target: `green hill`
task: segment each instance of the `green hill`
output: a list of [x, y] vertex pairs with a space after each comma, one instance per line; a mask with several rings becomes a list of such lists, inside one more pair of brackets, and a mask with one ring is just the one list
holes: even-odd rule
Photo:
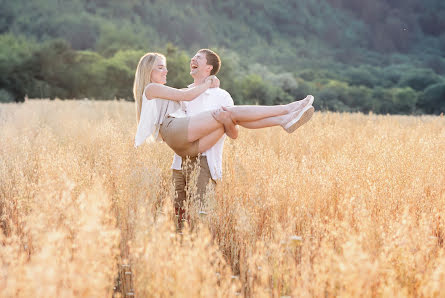
[[197, 49], [207, 47], [215, 49], [222, 55], [223, 67], [220, 76], [223, 87], [230, 91], [236, 103], [283, 103], [310, 93], [316, 95], [318, 108], [335, 110], [386, 113], [439, 113], [445, 111], [445, 18], [445, 2], [438, 0], [391, 0], [359, 1], [353, 0], [290, 0], [276, 1], [254, 0], [237, 1], [195, 0], [148, 0], [54, 0], [12, 1], [0, 0], [0, 101], [21, 101], [26, 94], [30, 97], [91, 98], [131, 98], [132, 79], [138, 58], [146, 51], [161, 51], [168, 55], [170, 85], [182, 87], [191, 80], [188, 74], [188, 59]]

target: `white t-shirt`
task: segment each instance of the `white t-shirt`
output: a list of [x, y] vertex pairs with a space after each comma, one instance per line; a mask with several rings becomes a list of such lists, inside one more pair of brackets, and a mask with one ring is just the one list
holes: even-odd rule
[[[187, 116], [192, 116], [202, 112], [219, 108], [223, 106], [233, 106], [234, 104], [233, 99], [227, 91], [219, 88], [210, 88], [192, 101], [184, 102]], [[206, 156], [212, 178], [217, 180], [222, 178], [222, 160], [224, 139], [226, 135], [224, 134], [217, 142], [215, 145], [202, 154]], [[175, 153], [171, 169], [180, 170], [182, 161], [181, 157], [176, 154]]]

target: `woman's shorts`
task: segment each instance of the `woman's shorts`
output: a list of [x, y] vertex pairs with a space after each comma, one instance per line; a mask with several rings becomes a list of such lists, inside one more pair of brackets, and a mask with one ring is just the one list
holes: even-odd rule
[[190, 156], [191, 157], [197, 156], [199, 153], [199, 140], [191, 142], [188, 141], [188, 128], [190, 117], [178, 118], [168, 116], [163, 122], [160, 127], [160, 133], [163, 139], [171, 149], [173, 149], [175, 153], [182, 157]]

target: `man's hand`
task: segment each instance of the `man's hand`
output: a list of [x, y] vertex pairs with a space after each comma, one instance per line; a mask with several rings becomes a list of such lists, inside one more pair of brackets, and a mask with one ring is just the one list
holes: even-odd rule
[[234, 139], [236, 139], [238, 136], [238, 126], [234, 123], [233, 122], [230, 117], [230, 121], [224, 123], [224, 127], [226, 135], [231, 138]]
[[225, 132], [227, 136], [235, 140], [238, 136], [238, 128], [234, 122], [233, 123], [231, 115], [229, 111], [223, 110], [223, 108], [218, 109], [212, 112], [212, 116], [219, 122], [224, 125]]

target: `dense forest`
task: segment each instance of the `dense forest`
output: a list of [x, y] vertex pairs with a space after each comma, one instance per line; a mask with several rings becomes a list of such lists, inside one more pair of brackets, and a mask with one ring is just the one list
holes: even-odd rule
[[132, 100], [132, 83], [137, 62], [146, 51], [158, 51], [167, 54], [169, 71], [168, 84], [177, 87], [183, 87], [191, 82], [188, 67], [190, 57], [200, 48], [211, 48], [220, 53], [223, 63], [220, 75], [222, 87], [228, 90], [238, 104], [255, 103], [264, 104], [283, 103], [312, 94], [317, 97], [316, 108], [328, 110], [412, 114], [445, 112], [445, 0], [364, 0], [284, 0], [280, 1], [250, 0], [239, 1], [195, 0], [44, 0], [0, 0], [0, 102], [24, 101], [25, 96], [32, 98], [83, 98], [106, 99], [120, 98]]

